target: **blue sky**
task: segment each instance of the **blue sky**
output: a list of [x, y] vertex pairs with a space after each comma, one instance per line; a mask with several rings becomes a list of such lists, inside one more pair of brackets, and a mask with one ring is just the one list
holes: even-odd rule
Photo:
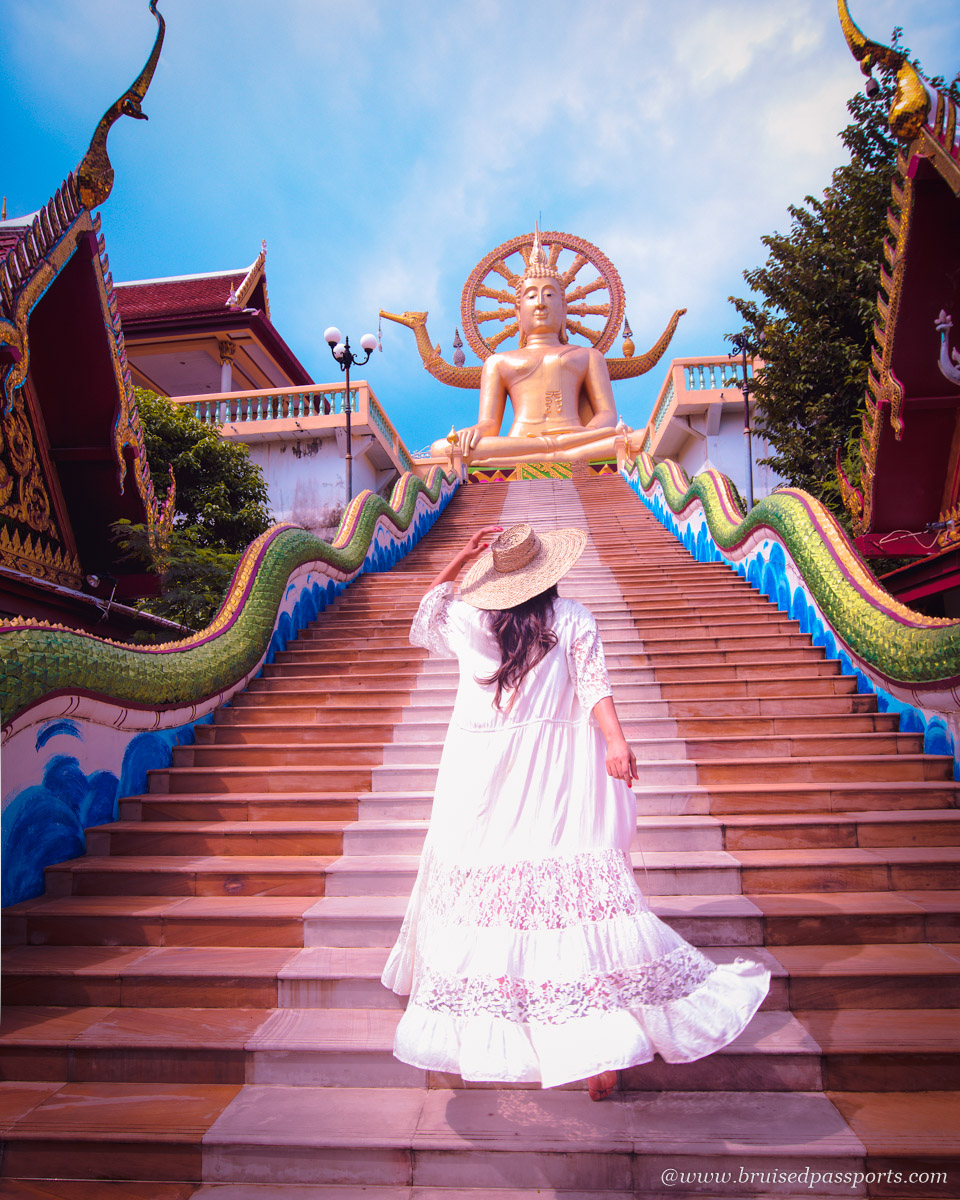
[[[842, 39], [834, 0], [597, 0], [588, 5], [559, 0], [402, 0], [159, 0], [168, 24], [163, 54], [144, 107], [151, 120], [118, 122], [108, 142], [117, 181], [101, 215], [115, 279], [122, 280], [231, 268], [252, 262], [264, 237], [273, 321], [317, 381], [340, 379], [321, 336], [334, 323], [356, 343], [376, 325], [378, 310], [429, 310], [429, 331], [449, 359], [463, 283], [476, 262], [500, 242], [531, 229], [534, 219], [593, 241], [618, 266], [638, 352], [654, 342], [673, 308], [688, 307], [668, 356], [718, 353], [737, 319], [726, 297], [745, 291], [741, 272], [763, 261], [762, 235], [788, 226], [787, 205], [822, 190], [844, 154], [836, 135], [846, 122], [845, 102], [863, 80]], [[81, 158], [99, 117], [137, 74], [153, 42], [155, 24], [143, 0], [4, 0], [0, 106], [5, 115], [4, 191], [10, 216], [38, 208]], [[442, 387], [423, 371], [411, 332], [384, 322], [383, 351], [363, 370], [411, 450], [476, 417], [476, 393]], [[868, 35], [884, 41], [897, 22], [928, 74], [952, 75], [960, 64], [960, 29], [955, 0], [851, 0], [854, 16]], [[665, 363], [641, 379], [614, 385], [619, 409], [634, 428], [643, 426], [662, 380]]]

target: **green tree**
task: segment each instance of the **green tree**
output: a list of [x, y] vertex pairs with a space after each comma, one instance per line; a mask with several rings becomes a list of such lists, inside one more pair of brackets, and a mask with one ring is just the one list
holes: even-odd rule
[[835, 464], [839, 449], [847, 471], [856, 474], [856, 457], [877, 304], [887, 210], [891, 205], [891, 185], [898, 147], [886, 121], [896, 82], [885, 74], [875, 100], [858, 93], [846, 104], [852, 119], [840, 135], [851, 161], [835, 170], [822, 198], [807, 196], [802, 205], [790, 206], [791, 227], [787, 234], [774, 233], [761, 239], [769, 252], [765, 265], [743, 272], [753, 294], [745, 299], [730, 297], [754, 342], [763, 333], [762, 357], [766, 365], [755, 384], [755, 426], [775, 450], [765, 461], [793, 485], [807, 489], [840, 516], [843, 510]]
[[269, 527], [268, 493], [261, 469], [250, 460], [248, 447], [224, 440], [217, 429], [205, 425], [184, 407], [139, 387], [136, 392], [148, 461], [158, 495], [164, 498], [169, 482], [168, 468], [172, 467], [176, 484], [174, 525], [163, 560], [158, 561], [151, 550], [145, 526], [122, 520], [114, 524], [114, 536], [124, 553], [160, 574], [161, 596], [141, 601], [141, 608], [198, 630], [208, 623], [220, 605], [241, 554], [248, 544]]
[[240, 552], [270, 525], [267, 488], [260, 468], [250, 460], [248, 447], [222, 439], [218, 429], [204, 424], [185, 405], [176, 405], [150, 391], [136, 388], [136, 395], [148, 459], [157, 495], [165, 495], [171, 466], [176, 480], [175, 528], [193, 531], [197, 545], [223, 551]]

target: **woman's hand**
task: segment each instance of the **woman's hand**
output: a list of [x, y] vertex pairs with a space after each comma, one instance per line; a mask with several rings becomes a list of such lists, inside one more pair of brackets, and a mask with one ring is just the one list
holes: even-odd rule
[[471, 536], [463, 550], [456, 556], [460, 561], [461, 567], [470, 564], [482, 555], [489, 546], [491, 537], [502, 532], [504, 527], [498, 526], [488, 526], [480, 529]]
[[447, 565], [432, 581], [430, 585], [431, 589], [443, 583], [455, 581], [463, 567], [473, 562], [482, 555], [489, 545], [489, 538], [503, 531], [503, 526], [486, 526], [475, 532], [468, 541], [465, 547], [456, 554]]
[[639, 778], [637, 770], [637, 763], [634, 753], [625, 740], [621, 737], [612, 739], [608, 744], [606, 759], [606, 769], [609, 776], [621, 780], [630, 786], [633, 780]]

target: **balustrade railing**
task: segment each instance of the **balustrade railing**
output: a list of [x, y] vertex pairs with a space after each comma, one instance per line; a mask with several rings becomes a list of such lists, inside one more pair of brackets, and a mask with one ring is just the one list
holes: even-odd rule
[[[211, 426], [242, 422], [260, 422], [287, 419], [295, 419], [342, 414], [346, 411], [345, 387], [339, 389], [327, 387], [219, 394], [203, 397], [172, 398], [172, 402], [185, 405], [203, 423]], [[353, 415], [359, 411], [359, 388], [351, 387], [350, 411]]]
[[[341, 426], [348, 404], [345, 386], [336, 384], [294, 387], [171, 398], [172, 403], [184, 406], [207, 426], [232, 427], [230, 433], [242, 435], [244, 425], [258, 426], [268, 422], [285, 421], [306, 422], [298, 431], [306, 433], [312, 428], [318, 433], [324, 426]], [[368, 385], [362, 381], [350, 388], [349, 410], [354, 424], [372, 426], [390, 451], [400, 470], [413, 470], [413, 459]], [[257, 437], [271, 436], [265, 428]]]
[[[721, 390], [728, 386], [738, 386], [729, 382], [736, 375], [737, 369], [742, 367], [739, 360], [731, 360], [724, 358], [714, 361], [684, 364], [683, 368], [686, 390]], [[748, 377], [753, 377], [753, 363], [748, 360]]]

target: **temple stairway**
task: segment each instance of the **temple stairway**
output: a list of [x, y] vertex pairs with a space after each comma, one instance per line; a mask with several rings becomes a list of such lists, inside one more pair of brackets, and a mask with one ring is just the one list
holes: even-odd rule
[[[121, 821], [89, 832], [87, 857], [49, 868], [47, 894], [6, 911], [0, 1099], [4, 1143], [0, 1197], [121, 1200], [359, 1200], [491, 1200], [530, 1195], [619, 1200], [632, 1196], [960, 1196], [959, 990], [960, 827], [952, 760], [931, 756], [779, 611], [721, 564], [698, 565], [617, 477], [579, 481], [464, 487], [416, 550], [388, 574], [362, 577], [164, 770], [152, 773], [149, 793], [121, 802]], [[746, 1032], [723, 1052], [684, 1067], [657, 1062], [625, 1071], [615, 1099], [591, 1105], [582, 1087], [471, 1086], [400, 1065], [389, 1051], [403, 1002], [378, 983], [413, 881], [455, 683], [455, 666], [408, 645], [409, 624], [426, 584], [478, 525], [526, 519], [541, 528], [587, 524], [592, 544], [560, 589], [591, 607], [602, 630], [619, 714], [640, 762], [634, 871], [657, 912], [714, 959], [759, 958], [773, 970], [771, 995]], [[774, 1184], [769, 1172], [903, 1172], [899, 1183]], [[906, 1181], [916, 1171], [948, 1172], [947, 1182]]]

